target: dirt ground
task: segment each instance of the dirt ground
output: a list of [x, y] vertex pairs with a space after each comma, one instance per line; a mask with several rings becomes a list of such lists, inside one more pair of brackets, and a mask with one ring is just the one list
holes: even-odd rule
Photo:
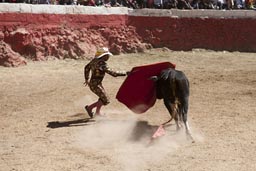
[[111, 99], [111, 103], [103, 109], [106, 117], [97, 117], [90, 120], [83, 108], [98, 98], [90, 92], [88, 87], [83, 87], [83, 67], [89, 61], [83, 60], [55, 60], [44, 62], [29, 62], [27, 66], [15, 68], [8, 68], [0, 67], [0, 151], [0, 171], [71, 171], [75, 170], [84, 171], [201, 171], [256, 171], [256, 102], [256, 53], [222, 52], [217, 52], [201, 50], [196, 50], [189, 52], [176, 52], [163, 49], [156, 49], [140, 54], [129, 54], [114, 56], [109, 60], [109, 67], [118, 70], [129, 70], [135, 66], [165, 61], [176, 63], [178, 70], [183, 70], [190, 80], [191, 89], [189, 113], [189, 123], [196, 142], [192, 143], [186, 139], [184, 131], [176, 133], [174, 121], [166, 129], [166, 135], [153, 141], [151, 139], [152, 134], [162, 122], [168, 120], [169, 115], [162, 101], [157, 101], [156, 105], [145, 113], [139, 115], [133, 113], [114, 98], [125, 77], [116, 78], [106, 75], [104, 85]]

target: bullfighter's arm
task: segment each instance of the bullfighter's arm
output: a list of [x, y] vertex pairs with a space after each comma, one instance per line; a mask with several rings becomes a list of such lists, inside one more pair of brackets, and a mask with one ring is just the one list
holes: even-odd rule
[[127, 74], [127, 72], [125, 71], [114, 71], [113, 69], [109, 68], [106, 62], [105, 61], [101, 61], [100, 67], [101, 65], [100, 69], [104, 71], [110, 75], [114, 77], [121, 76], [126, 76]]
[[86, 64], [88, 65], [85, 65], [84, 70], [84, 75], [85, 83], [87, 86], [88, 83], [90, 71], [91, 67], [90, 68], [90, 63]]

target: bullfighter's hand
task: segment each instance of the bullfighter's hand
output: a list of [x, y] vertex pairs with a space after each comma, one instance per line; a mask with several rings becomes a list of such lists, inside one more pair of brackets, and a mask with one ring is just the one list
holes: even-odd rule
[[126, 74], [127, 76], [131, 74], [131, 71], [127, 71]]

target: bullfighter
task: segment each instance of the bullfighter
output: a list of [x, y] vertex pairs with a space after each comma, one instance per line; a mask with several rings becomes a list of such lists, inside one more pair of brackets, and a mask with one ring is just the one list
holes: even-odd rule
[[[85, 108], [86, 111], [90, 117], [91, 118], [93, 118], [94, 114], [92, 111], [95, 107], [96, 109], [95, 115], [102, 115], [101, 112], [101, 108], [103, 105], [107, 105], [111, 102], [110, 101], [102, 84], [105, 74], [106, 73], [114, 77], [121, 76], [125, 76], [129, 74], [129, 72], [121, 71], [115, 71], [109, 68], [110, 67], [106, 64], [110, 56], [114, 56], [113, 55], [109, 50], [108, 48], [104, 47], [100, 48], [96, 51], [95, 56], [84, 68], [84, 76], [85, 80], [84, 85], [86, 86], [88, 85], [91, 91], [96, 94], [99, 98], [97, 101], [89, 105], [86, 105]], [[89, 78], [90, 73], [91, 73], [91, 77]]]

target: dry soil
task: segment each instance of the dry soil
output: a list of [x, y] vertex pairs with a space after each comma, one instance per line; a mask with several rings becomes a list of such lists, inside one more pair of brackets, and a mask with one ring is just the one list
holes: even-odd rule
[[192, 143], [186, 139], [184, 131], [176, 132], [173, 121], [166, 129], [166, 135], [152, 141], [151, 137], [153, 133], [161, 123], [169, 119], [169, 115], [162, 101], [158, 101], [150, 110], [143, 114], [135, 114], [114, 98], [125, 77], [115, 78], [107, 75], [104, 80], [104, 86], [111, 100], [110, 104], [103, 108], [106, 117], [97, 117], [90, 120], [84, 109], [84, 105], [94, 102], [97, 98], [89, 89], [83, 85], [83, 68], [88, 60], [55, 60], [44, 62], [28, 62], [28, 65], [16, 68], [0, 68], [0, 171], [7, 171], [121, 171], [256, 171], [256, 165], [256, 69], [256, 53], [222, 52], [216, 52], [197, 49], [189, 52], [177, 52], [166, 49], [154, 49], [144, 53], [115, 55], [109, 61], [109, 67], [118, 70], [129, 70], [135, 66], [165, 61], [176, 63], [178, 70], [183, 70], [190, 80], [191, 90], [189, 112], [189, 122], [196, 142]]

